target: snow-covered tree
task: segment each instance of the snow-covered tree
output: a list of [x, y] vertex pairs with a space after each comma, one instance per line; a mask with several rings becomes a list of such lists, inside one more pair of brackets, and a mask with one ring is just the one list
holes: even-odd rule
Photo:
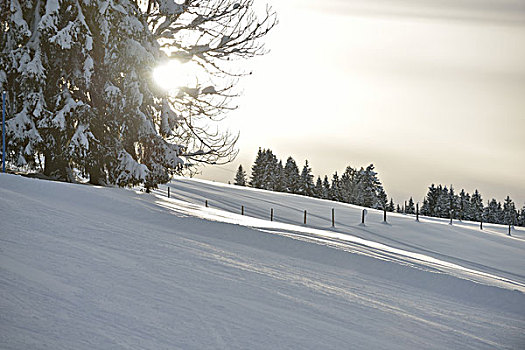
[[331, 188], [329, 180], [327, 175], [325, 175], [323, 181], [323, 189], [322, 198], [327, 199], [331, 198], [330, 197], [330, 190]]
[[285, 192], [286, 189], [284, 171], [284, 167], [281, 160], [280, 159], [276, 167], [274, 177], [274, 191], [283, 192]]
[[259, 150], [252, 168], [252, 173], [251, 175], [250, 186], [268, 190], [277, 190], [279, 186], [280, 176], [280, 170], [277, 158], [270, 149]]
[[415, 205], [412, 197], [410, 197], [410, 198], [405, 209], [405, 212], [408, 214], [415, 214]]
[[305, 160], [305, 164], [302, 169], [299, 179], [299, 192], [297, 193], [308, 196], [312, 196], [314, 187], [313, 176], [311, 173], [311, 169], [309, 166], [308, 160]]
[[384, 210], [388, 210], [388, 200], [387, 195], [382, 186], [380, 186], [377, 191], [378, 204], [378, 208]]
[[510, 197], [511, 196], [507, 196], [504, 202], [503, 207], [503, 219], [502, 224], [510, 225], [514, 226], [516, 223], [517, 214], [516, 212], [515, 205], [513, 201]]
[[425, 199], [427, 199], [423, 203], [421, 210], [421, 215], [434, 216], [439, 216], [438, 200], [442, 189], [440, 184], [437, 188], [433, 183], [429, 188]]
[[502, 210], [501, 203], [498, 203], [493, 197], [488, 203], [484, 210], [484, 216], [485, 220], [484, 221], [491, 223], [499, 223], [503, 215], [502, 214]]
[[235, 181], [234, 184], [240, 186], [246, 186], [246, 180], [247, 176], [246, 173], [243, 168], [240, 164], [236, 173], [234, 181]]
[[[168, 180], [171, 173], [180, 172], [197, 162], [216, 163], [230, 161], [237, 154], [233, 146], [237, 137], [218, 131], [216, 121], [232, 108], [231, 99], [235, 94], [235, 80], [243, 74], [232, 61], [265, 53], [261, 40], [276, 22], [274, 14], [269, 7], [261, 17], [255, 14], [252, 0], [187, 0], [181, 3], [170, 0], [42, 0], [36, 1], [8, 0], [1, 10], [0, 49], [0, 89], [8, 92], [9, 107], [7, 124], [8, 140], [8, 160], [14, 164], [43, 168], [45, 175], [73, 182], [72, 168], [79, 169], [93, 183], [127, 185], [143, 183], [149, 188]], [[151, 80], [153, 68], [169, 59], [192, 62], [201, 68], [203, 77], [190, 86], [182, 86], [177, 95], [168, 95]]]
[[525, 226], [525, 204], [520, 211], [517, 222], [518, 227], [519, 226]]
[[469, 193], [467, 193], [462, 189], [459, 195], [458, 217], [461, 220], [471, 220], [469, 213], [471, 212], [470, 207], [471, 200], [470, 197]]
[[448, 187], [439, 185], [437, 188], [438, 190], [438, 197], [436, 205], [434, 212], [436, 214], [432, 215], [435, 216], [443, 218], [449, 218], [450, 216], [451, 204]]
[[340, 180], [341, 192], [342, 201], [346, 203], [355, 203], [357, 202], [356, 198], [358, 189], [358, 181], [359, 179], [357, 170], [350, 166], [347, 167], [342, 175]]
[[323, 184], [320, 176], [319, 175], [316, 181], [313, 193], [313, 196], [317, 198], [323, 198]]
[[265, 158], [266, 163], [265, 174], [265, 180], [264, 188], [273, 191], [277, 191], [279, 187], [280, 175], [279, 161], [276, 156], [271, 150], [267, 150]]
[[456, 218], [457, 218], [457, 214], [459, 209], [459, 199], [458, 195], [454, 193], [454, 187], [450, 184], [450, 189], [448, 193], [449, 202], [450, 202], [449, 206], [450, 212], [449, 217]]
[[427, 198], [424, 198], [423, 201], [420, 211], [420, 214], [426, 216], [431, 216], [431, 212], [429, 207], [429, 203]]
[[332, 179], [329, 194], [329, 199], [335, 201], [342, 201], [341, 186], [339, 176], [337, 172], [335, 172], [332, 177]]
[[263, 188], [264, 176], [265, 166], [265, 162], [263, 150], [259, 148], [256, 158], [252, 166], [251, 171], [251, 178], [249, 184], [251, 187], [258, 188]]
[[481, 195], [477, 189], [476, 189], [471, 197], [470, 202], [470, 212], [469, 217], [471, 220], [480, 221], [482, 218], [482, 216], [484, 208], [482, 199]]
[[378, 191], [381, 186], [381, 182], [380, 182], [374, 169], [376, 168], [371, 164], [364, 169], [362, 167], [357, 174], [357, 180], [355, 200], [355, 204], [367, 207], [376, 208], [378, 207]]
[[392, 212], [396, 211], [395, 210], [395, 207], [393, 199], [391, 198], [389, 203], [387, 207], [387, 211]]
[[296, 163], [294, 159], [290, 156], [288, 158], [284, 167], [284, 179], [286, 192], [291, 193], [299, 193], [299, 185], [300, 179], [299, 170]]

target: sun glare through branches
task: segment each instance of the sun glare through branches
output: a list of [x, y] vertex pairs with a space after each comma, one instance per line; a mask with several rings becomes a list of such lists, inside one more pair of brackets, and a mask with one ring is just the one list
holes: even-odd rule
[[153, 78], [156, 84], [157, 84], [163, 89], [171, 93], [177, 93], [178, 89], [185, 86], [189, 87], [197, 84], [199, 73], [197, 67], [190, 62], [186, 63], [181, 63], [177, 60], [171, 60], [156, 67], [153, 72]]

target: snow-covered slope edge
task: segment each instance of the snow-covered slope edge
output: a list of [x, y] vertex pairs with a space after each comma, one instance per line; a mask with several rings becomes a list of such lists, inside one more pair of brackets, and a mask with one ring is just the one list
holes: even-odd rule
[[[400, 348], [520, 348], [523, 344], [525, 294], [521, 292], [474, 282], [445, 273], [434, 273], [435, 267], [412, 268], [401, 256], [384, 256], [384, 250], [369, 247], [360, 254], [350, 254], [356, 247], [340, 249], [339, 242], [316, 244], [295, 238], [309, 229], [295, 226], [263, 228], [242, 221], [255, 219], [233, 217], [233, 223], [212, 221], [198, 216], [232, 217], [230, 213], [131, 191], [47, 182], [0, 174], [0, 330], [0, 340], [4, 348], [51, 348], [55, 349], [132, 348], [150, 349], [169, 348], [197, 349], [210, 348]], [[504, 263], [498, 270], [513, 269], [513, 263]], [[375, 232], [372, 224], [365, 228]], [[496, 240], [492, 248], [500, 247]]]

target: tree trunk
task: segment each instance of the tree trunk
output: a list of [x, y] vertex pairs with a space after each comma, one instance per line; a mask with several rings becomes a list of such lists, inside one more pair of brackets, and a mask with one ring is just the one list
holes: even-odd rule
[[76, 182], [71, 168], [68, 161], [62, 157], [58, 156], [53, 156], [50, 151], [44, 153], [45, 158], [44, 165], [44, 175], [45, 175], [56, 180], [68, 182]]
[[107, 184], [106, 174], [105, 173], [102, 165], [97, 161], [93, 161], [93, 163], [88, 169], [89, 179], [89, 183], [93, 185], [106, 186]]

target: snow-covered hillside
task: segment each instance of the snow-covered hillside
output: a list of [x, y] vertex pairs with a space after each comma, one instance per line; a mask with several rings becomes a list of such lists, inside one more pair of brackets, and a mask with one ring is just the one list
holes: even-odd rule
[[[364, 227], [360, 225], [361, 208], [315, 199], [179, 178], [170, 183], [171, 199], [167, 198], [166, 185], [151, 195], [135, 191], [58, 183], [0, 174], [0, 342], [5, 349], [87, 349], [132, 348], [136, 349], [275, 348], [441, 349], [446, 348], [481, 349], [524, 348], [525, 339], [525, 230], [516, 229], [507, 237], [505, 227], [487, 224], [481, 232], [477, 223], [458, 223], [425, 218], [417, 222], [410, 216], [389, 214], [388, 224], [382, 223], [382, 213], [369, 210]], [[336, 228], [331, 228], [331, 208], [336, 213]], [[275, 222], [268, 221], [271, 207], [274, 211]], [[307, 225], [303, 224], [303, 211], [307, 210]], [[242, 205], [246, 215], [240, 215]]]

